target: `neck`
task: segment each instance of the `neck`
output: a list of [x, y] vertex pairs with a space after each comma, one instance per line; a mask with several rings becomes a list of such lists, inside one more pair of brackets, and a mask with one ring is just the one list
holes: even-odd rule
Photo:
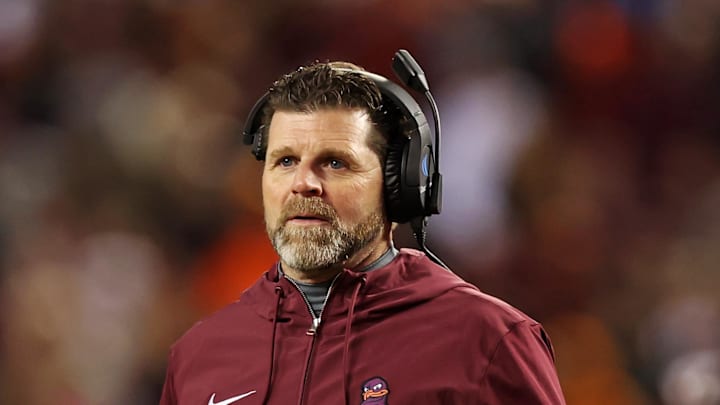
[[325, 282], [333, 278], [345, 269], [357, 270], [369, 265], [379, 259], [391, 246], [391, 241], [392, 235], [390, 234], [380, 238], [375, 242], [358, 251], [346, 260], [335, 264], [325, 269], [321, 269], [309, 271], [301, 271], [288, 266], [286, 263], [281, 261], [283, 272], [290, 278], [298, 282], [310, 284], [316, 284]]
[[283, 261], [281, 259], [282, 269], [283, 273], [289, 278], [298, 282], [306, 284], [317, 284], [325, 282], [332, 279], [343, 270], [343, 266], [339, 264], [323, 269], [319, 269], [308, 271], [297, 270], [289, 266]]

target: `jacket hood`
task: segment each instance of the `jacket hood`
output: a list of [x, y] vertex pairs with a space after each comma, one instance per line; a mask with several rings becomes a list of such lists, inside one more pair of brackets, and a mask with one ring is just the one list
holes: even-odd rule
[[467, 288], [476, 289], [450, 271], [434, 263], [422, 252], [412, 249], [402, 249], [393, 262], [382, 268], [367, 273], [366, 285], [361, 292], [363, 299], [356, 310], [361, 312], [357, 315], [364, 315], [364, 319], [371, 320], [405, 309], [430, 300], [456, 288]]

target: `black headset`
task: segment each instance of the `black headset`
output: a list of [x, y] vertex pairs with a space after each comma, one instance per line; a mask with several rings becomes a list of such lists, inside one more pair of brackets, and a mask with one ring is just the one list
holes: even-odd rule
[[[400, 86], [384, 77], [370, 72], [339, 68], [335, 69], [361, 75], [373, 81], [381, 91], [383, 107], [387, 110], [393, 109], [398, 113], [400, 134], [390, 134], [384, 170], [384, 195], [386, 211], [389, 221], [403, 223], [411, 221], [421, 223], [424, 232], [424, 224], [428, 216], [441, 213], [442, 178], [439, 171], [440, 127], [438, 111], [423, 71], [408, 51], [400, 49], [394, 56], [392, 66], [395, 73], [402, 82], [411, 89], [425, 94], [432, 108], [435, 127], [435, 143], [434, 148], [428, 122], [421, 108], [412, 96]], [[265, 129], [262, 124], [262, 112], [268, 101], [270, 92], [266, 92], [254, 105], [247, 119], [243, 134], [243, 143], [252, 146], [252, 154], [259, 160], [264, 160], [266, 151]]]

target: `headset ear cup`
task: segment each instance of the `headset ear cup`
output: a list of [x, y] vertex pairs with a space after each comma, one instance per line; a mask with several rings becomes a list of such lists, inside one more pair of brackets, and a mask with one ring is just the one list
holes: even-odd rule
[[403, 158], [408, 142], [404, 137], [399, 137], [388, 142], [385, 165], [384, 188], [384, 195], [387, 215], [390, 222], [404, 222], [402, 212], [403, 205], [402, 196], [402, 172]]
[[265, 137], [267, 129], [266, 130], [265, 125], [260, 125], [253, 137], [252, 153], [258, 161], [265, 161], [265, 153], [266, 141]]

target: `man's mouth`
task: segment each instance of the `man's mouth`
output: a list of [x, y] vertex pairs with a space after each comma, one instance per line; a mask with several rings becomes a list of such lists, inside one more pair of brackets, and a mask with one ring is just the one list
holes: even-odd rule
[[290, 216], [286, 222], [291, 224], [298, 225], [312, 225], [327, 224], [331, 221], [327, 218], [319, 215], [313, 214], [299, 214], [297, 215]]

